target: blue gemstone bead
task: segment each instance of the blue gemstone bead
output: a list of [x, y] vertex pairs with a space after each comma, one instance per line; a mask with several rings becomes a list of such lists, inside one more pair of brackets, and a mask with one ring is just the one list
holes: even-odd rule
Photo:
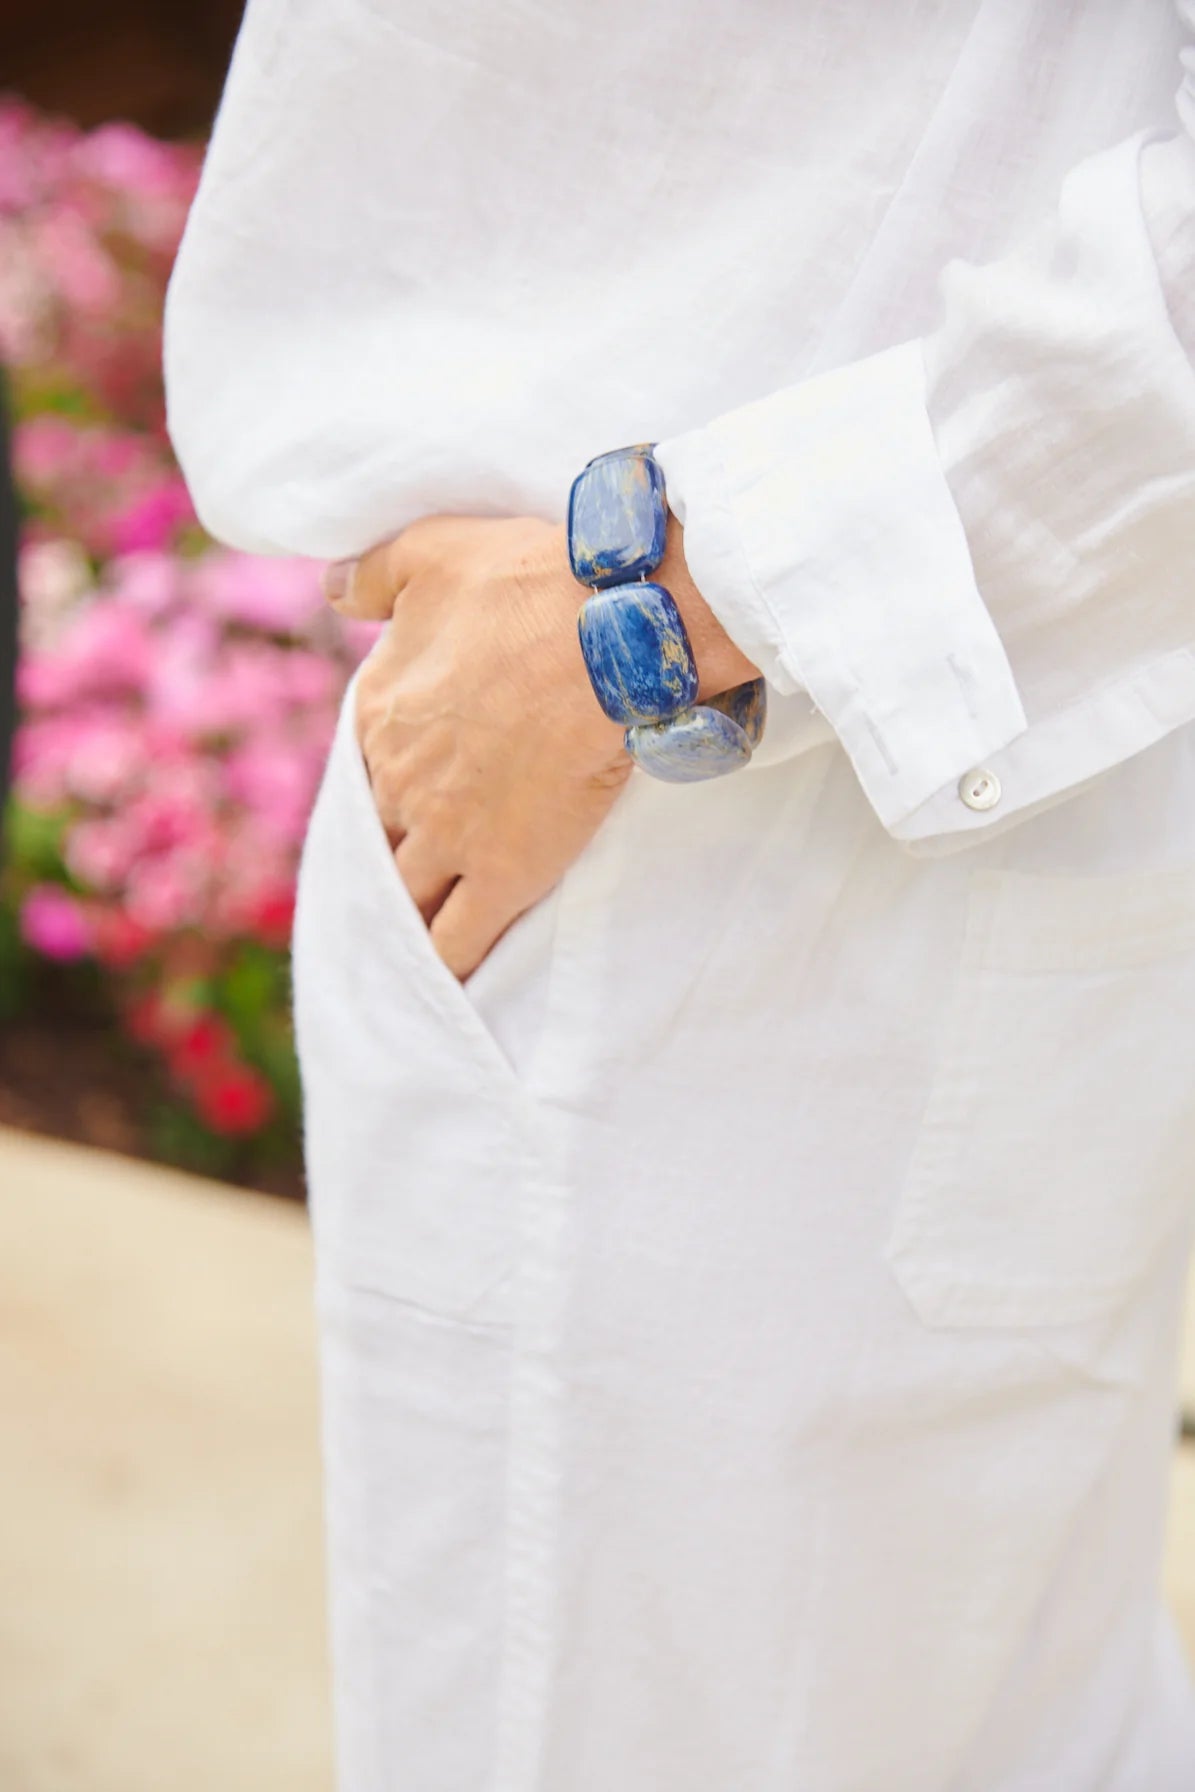
[[642, 769], [660, 780], [677, 783], [704, 781], [738, 770], [751, 759], [752, 748], [743, 727], [713, 703], [697, 705], [667, 722], [629, 727], [624, 737], [628, 753]]
[[690, 705], [697, 696], [698, 673], [684, 622], [671, 594], [663, 587], [648, 581], [601, 590], [584, 601], [579, 612], [578, 627], [583, 655], [594, 691], [607, 715], [615, 721], [633, 724], [669, 717]]
[[656, 569], [664, 555], [668, 515], [663, 472], [643, 446], [613, 451], [590, 462], [572, 484], [568, 510], [568, 546], [573, 575], [583, 584], [596, 588], [631, 580]]
[[745, 732], [752, 750], [758, 746], [763, 736], [767, 712], [766, 682], [762, 677], [735, 686], [728, 690], [705, 699], [706, 703], [721, 710], [737, 723]]

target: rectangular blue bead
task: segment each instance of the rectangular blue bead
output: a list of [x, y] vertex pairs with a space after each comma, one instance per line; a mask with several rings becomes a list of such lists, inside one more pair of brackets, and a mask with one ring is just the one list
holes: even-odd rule
[[578, 622], [582, 651], [593, 688], [604, 711], [613, 720], [624, 724], [665, 719], [690, 706], [698, 695], [698, 673], [687, 631], [674, 599], [665, 588], [649, 581], [599, 590], [581, 605]]
[[635, 579], [656, 569], [664, 555], [668, 515], [663, 472], [644, 448], [628, 448], [605, 454], [592, 461], [573, 482], [568, 507], [568, 546], [573, 575], [583, 584], [598, 588]]
[[625, 738], [627, 750], [641, 768], [665, 782], [684, 783], [704, 781], [739, 769], [751, 759], [751, 748], [745, 732], [722, 710], [711, 704], [698, 704], [677, 717], [661, 723], [628, 727]]

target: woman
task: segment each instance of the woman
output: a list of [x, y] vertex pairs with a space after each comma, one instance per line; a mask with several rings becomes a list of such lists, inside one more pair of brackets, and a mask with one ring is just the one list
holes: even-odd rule
[[[936, 0], [924, 3], [616, 0], [605, 8], [251, 3], [170, 296], [167, 359], [172, 428], [204, 520], [239, 546], [332, 557], [329, 593], [346, 612], [392, 618], [348, 696], [302, 863], [294, 965], [321, 1326], [333, 1632], [342, 1792], [872, 1792], [1177, 1792], [1195, 1783], [1195, 1701], [1157, 1586], [1195, 1145], [1195, 319], [1195, 11], [1190, 0]], [[705, 700], [761, 674], [769, 709], [730, 716]]]

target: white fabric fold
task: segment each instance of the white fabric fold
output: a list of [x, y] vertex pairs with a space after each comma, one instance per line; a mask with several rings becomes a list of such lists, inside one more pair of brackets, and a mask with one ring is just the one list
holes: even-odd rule
[[[659, 445], [693, 577], [733, 638], [782, 692], [804, 686], [834, 728], [881, 823], [918, 850], [942, 851], [1029, 817], [1195, 717], [1195, 375], [1181, 336], [1195, 280], [1195, 144], [1144, 133], [1079, 165], [1064, 183], [1057, 212], [996, 264], [951, 266], [943, 282], [943, 320], [931, 334], [779, 391]], [[965, 802], [959, 781], [978, 767], [999, 781], [999, 801], [982, 810]], [[1139, 174], [1143, 150], [1151, 158], [1145, 204]]]
[[696, 582], [733, 638], [781, 691], [804, 688], [835, 729], [881, 822], [895, 829], [951, 779], [1008, 745], [1025, 729], [1025, 716], [1003, 646], [975, 584], [965, 535], [938, 457], [925, 408], [922, 351], [916, 340], [735, 411], [709, 427], [658, 446], [672, 503], [685, 524], [686, 557]]

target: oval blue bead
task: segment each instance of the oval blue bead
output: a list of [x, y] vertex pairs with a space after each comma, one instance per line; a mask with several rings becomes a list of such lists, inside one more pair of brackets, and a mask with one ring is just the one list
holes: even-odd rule
[[579, 639], [590, 679], [601, 706], [613, 721], [632, 724], [666, 718], [688, 707], [696, 699], [699, 677], [683, 618], [668, 590], [648, 581], [601, 590], [582, 603], [578, 618]]
[[654, 570], [664, 556], [668, 515], [663, 472], [643, 445], [613, 451], [592, 461], [573, 482], [569, 497], [567, 533], [570, 562], [574, 576], [582, 583], [597, 588], [628, 581]]
[[758, 746], [763, 736], [767, 713], [766, 681], [761, 677], [737, 685], [726, 691], [705, 699], [705, 703], [721, 710], [737, 723], [745, 732], [752, 750]]
[[624, 738], [627, 752], [644, 771], [663, 781], [682, 783], [708, 780], [739, 769], [751, 759], [751, 744], [744, 729], [721, 708], [703, 703], [666, 722], [628, 727]]

